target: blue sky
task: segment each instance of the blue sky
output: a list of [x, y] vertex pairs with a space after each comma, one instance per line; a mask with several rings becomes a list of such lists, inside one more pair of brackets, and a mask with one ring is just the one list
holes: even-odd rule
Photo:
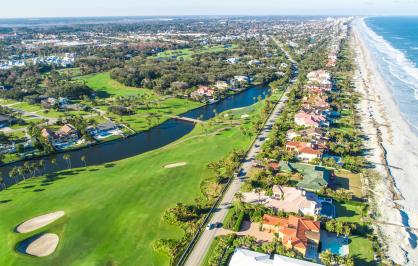
[[310, 14], [316, 15], [321, 14], [345, 14], [368, 15], [418, 15], [418, 0], [1, 0], [0, 18], [21, 17], [50, 17], [73, 16], [118, 16], [171, 15], [268, 15], [297, 14], [301, 15]]

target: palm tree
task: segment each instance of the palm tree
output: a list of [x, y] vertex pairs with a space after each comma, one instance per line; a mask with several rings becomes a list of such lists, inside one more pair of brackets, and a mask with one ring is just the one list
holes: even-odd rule
[[16, 184], [17, 184], [17, 180], [16, 178], [18, 175], [18, 173], [19, 175], [18, 170], [16, 166], [14, 167], [13, 167], [9, 173], [9, 176], [14, 179], [15, 183]]
[[85, 167], [87, 166], [86, 163], [86, 155], [82, 155], [81, 158], [80, 158], [83, 163], [84, 163]]
[[[0, 184], [2, 185], [3, 189], [6, 189], [6, 184], [5, 186], [4, 178], [1, 176], [0, 177]], [[0, 174], [1, 175], [1, 171]]]
[[57, 159], [55, 157], [50, 160], [51, 164], [56, 165], [57, 163]]
[[239, 208], [240, 209], [244, 200], [244, 196], [243, 193], [239, 192], [236, 192], [234, 196], [235, 199], [238, 204], [237, 205]]
[[24, 181], [26, 181], [25, 175], [26, 171], [26, 169], [25, 165], [17, 168], [18, 173], [22, 178], [23, 176]]
[[41, 159], [38, 163], [39, 169], [40, 169], [44, 170], [42, 172], [43, 175], [45, 172], [45, 163], [46, 165], [45, 160]]
[[258, 202], [260, 203], [261, 201], [261, 195], [262, 189], [260, 188], [255, 188], [254, 192], [258, 194], [259, 198]]
[[68, 168], [69, 170], [71, 167], [71, 158], [69, 154], [64, 154], [63, 157], [64, 160], [66, 160]]

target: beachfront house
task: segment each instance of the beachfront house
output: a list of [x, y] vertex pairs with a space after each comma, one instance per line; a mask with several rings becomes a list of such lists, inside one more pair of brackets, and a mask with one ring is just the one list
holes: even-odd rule
[[291, 173], [298, 173], [302, 174], [302, 179], [298, 180], [297, 187], [307, 191], [318, 191], [327, 186], [330, 181], [335, 175], [329, 170], [323, 167], [315, 165], [303, 163], [292, 163], [284, 161], [280, 161], [280, 168], [281, 172], [293, 174]]
[[304, 111], [300, 111], [294, 115], [294, 121], [297, 125], [301, 126], [310, 127], [325, 127], [329, 125], [329, 123], [324, 115], [321, 114], [307, 113]]
[[297, 130], [291, 129], [287, 131], [287, 135], [286, 135], [288, 140], [293, 140], [296, 138], [300, 138], [314, 140], [318, 140], [325, 139], [326, 137], [326, 132], [324, 129], [320, 128], [311, 127], [306, 129], [301, 130]]
[[323, 154], [323, 150], [319, 149], [318, 145], [308, 142], [293, 141], [289, 141], [287, 142], [286, 143], [286, 150], [289, 151], [294, 152], [297, 159], [303, 161], [310, 161], [314, 159], [319, 159], [321, 158]]
[[312, 219], [294, 216], [290, 216], [287, 218], [282, 218], [265, 214], [262, 219], [262, 230], [268, 232], [277, 234], [278, 238], [287, 249], [294, 250], [306, 257], [316, 257], [320, 240], [320, 222], [312, 220]]
[[275, 254], [272, 257], [271, 255], [257, 252], [241, 248], [236, 248], [233, 254], [229, 263], [229, 266], [289, 266], [318, 266], [319, 264], [314, 263], [307, 261], [297, 259]]
[[280, 211], [296, 213], [302, 215], [307, 215], [312, 216], [319, 215], [322, 207], [321, 203], [318, 197], [315, 193], [306, 191], [305, 190], [293, 187], [289, 187], [274, 185], [272, 190], [273, 194], [271, 198], [266, 202], [265, 207], [272, 208], [277, 211]]

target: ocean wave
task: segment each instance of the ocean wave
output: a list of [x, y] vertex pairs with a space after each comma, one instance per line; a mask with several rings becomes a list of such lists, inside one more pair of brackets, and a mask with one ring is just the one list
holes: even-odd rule
[[379, 59], [384, 61], [388, 65], [388, 69], [391, 75], [398, 80], [406, 85], [413, 90], [413, 97], [418, 101], [418, 69], [414, 63], [406, 57], [406, 55], [401, 51], [395, 48], [387, 41], [381, 36], [377, 34], [370, 28], [366, 24], [363, 19], [360, 23], [360, 29], [362, 30], [364, 35], [374, 43], [369, 44], [374, 48], [372, 49], [377, 49], [380, 54], [384, 55]]

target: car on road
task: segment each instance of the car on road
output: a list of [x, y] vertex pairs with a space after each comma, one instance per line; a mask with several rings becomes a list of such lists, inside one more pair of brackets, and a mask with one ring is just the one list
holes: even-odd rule
[[215, 224], [214, 223], [210, 223], [206, 226], [206, 230], [213, 230], [211, 229], [215, 228]]

